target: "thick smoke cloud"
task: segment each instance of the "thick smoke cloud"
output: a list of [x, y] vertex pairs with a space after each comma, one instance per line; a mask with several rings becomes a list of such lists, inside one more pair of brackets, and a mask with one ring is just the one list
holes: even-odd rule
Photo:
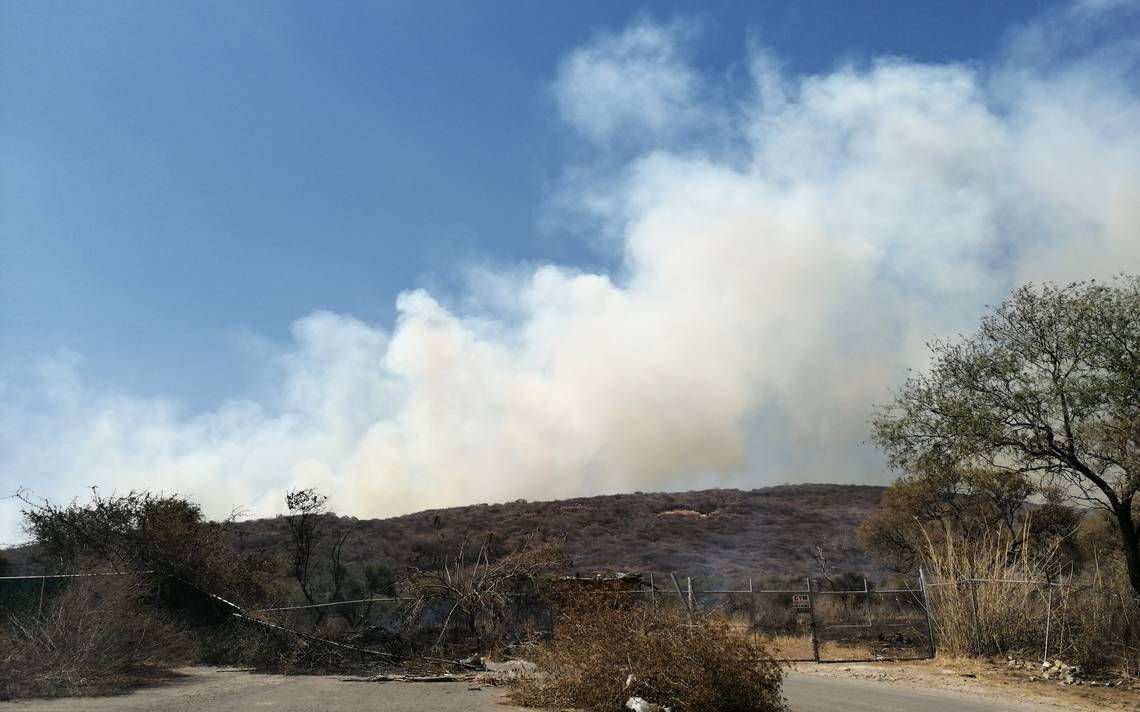
[[1015, 32], [1004, 59], [992, 66], [933, 65], [886, 58], [813, 76], [789, 76], [763, 51], [745, 52], [752, 80], [747, 91], [732, 91], [687, 63], [684, 24], [637, 23], [568, 54], [550, 90], [585, 154], [608, 155], [602, 167], [572, 166], [559, 206], [571, 206], [620, 251], [620, 268], [610, 275], [554, 265], [483, 272], [455, 308], [416, 288], [399, 295], [397, 322], [391, 329], [323, 311], [296, 320], [290, 343], [271, 358], [274, 378], [266, 396], [191, 415], [176, 403], [97, 391], [83, 383], [73, 354], [36, 359], [0, 381], [0, 484], [66, 500], [96, 482], [106, 489], [151, 488], [193, 496], [217, 517], [237, 504], [258, 515], [277, 512], [286, 488], [314, 485], [331, 494], [339, 512], [375, 516], [459, 503], [724, 484], [753, 486], [803, 480], [884, 482], [890, 477], [866, 440], [871, 404], [883, 401], [908, 368], [923, 366], [925, 339], [971, 329], [982, 309], [1025, 280], [1099, 278], [1140, 267], [1140, 100], [1136, 85], [1137, 49], [1131, 40], [1097, 44], [1096, 52], [1075, 52], [1064, 40], [1112, 17], [1116, 3], [1085, 3]]

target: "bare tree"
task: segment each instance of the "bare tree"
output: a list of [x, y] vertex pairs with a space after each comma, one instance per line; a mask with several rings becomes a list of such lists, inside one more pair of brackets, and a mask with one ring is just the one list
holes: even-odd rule
[[[313, 606], [341, 601], [347, 572], [342, 563], [343, 548], [350, 535], [349, 531], [340, 529], [335, 523], [335, 515], [326, 511], [328, 497], [311, 488], [286, 492], [285, 498], [287, 510], [286, 519], [290, 534], [290, 558], [293, 577], [297, 582], [306, 601]], [[318, 581], [319, 564], [321, 544], [327, 538], [331, 540], [328, 550], [328, 586], [323, 590]], [[326, 617], [326, 608], [315, 608], [316, 626]]]
[[285, 496], [287, 511], [286, 520], [290, 534], [290, 553], [293, 575], [307, 601], [311, 604], [316, 603], [312, 589], [312, 569], [314, 552], [319, 541], [324, 535], [324, 513], [327, 497], [318, 493], [314, 488], [286, 492]]

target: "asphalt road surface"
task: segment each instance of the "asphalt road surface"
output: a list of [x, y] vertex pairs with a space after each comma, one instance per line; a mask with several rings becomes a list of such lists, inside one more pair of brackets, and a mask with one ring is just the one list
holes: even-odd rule
[[[116, 697], [63, 699], [0, 703], [0, 712], [32, 711], [47, 712], [229, 712], [233, 710], [271, 710], [279, 712], [507, 712], [520, 709], [502, 703], [501, 690], [494, 688], [471, 689], [469, 683], [389, 683], [345, 682], [336, 677], [261, 675], [239, 671], [198, 668], [187, 670], [181, 680]], [[834, 678], [792, 673], [785, 682], [785, 693], [794, 712], [1055, 712], [1061, 708], [999, 702], [942, 690], [916, 690], [869, 681]]]
[[471, 691], [469, 683], [344, 682], [341, 678], [329, 676], [288, 676], [246, 673], [242, 671], [195, 668], [182, 671], [187, 675], [178, 681], [136, 691], [128, 695], [96, 698], [72, 698], [0, 703], [0, 711], [73, 712], [227, 712], [269, 710], [276, 712], [509, 712], [518, 708], [499, 704], [501, 691], [492, 687]]

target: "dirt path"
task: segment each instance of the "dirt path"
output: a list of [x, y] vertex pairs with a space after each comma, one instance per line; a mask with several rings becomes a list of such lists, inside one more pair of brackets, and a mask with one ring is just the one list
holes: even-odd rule
[[127, 695], [101, 698], [76, 698], [0, 703], [3, 712], [22, 710], [45, 712], [226, 712], [264, 709], [276, 712], [486, 712], [509, 712], [517, 708], [500, 704], [501, 690], [489, 687], [473, 690], [470, 683], [389, 683], [343, 682], [341, 677], [323, 676], [291, 676], [252, 674], [243, 671], [206, 668], [190, 668], [179, 671], [186, 676], [170, 684], [139, 690]]
[[[1091, 684], [1064, 686], [1055, 681], [1029, 680], [1030, 673], [976, 660], [952, 660], [940, 659], [905, 663], [807, 664], [797, 665], [787, 678], [786, 693], [792, 701], [803, 700], [803, 712], [834, 708], [817, 705], [826, 695], [844, 703], [843, 709], [861, 710], [881, 709], [875, 705], [860, 707], [868, 699], [888, 700], [905, 699], [911, 694], [958, 701], [958, 707], [947, 707], [925, 702], [917, 702], [899, 709], [937, 710], [948, 709], [971, 711], [977, 709], [1026, 710], [1065, 710], [1069, 712], [1097, 712], [1140, 711], [1140, 690], [1129, 687], [1108, 688]], [[793, 712], [802, 712], [793, 704]], [[982, 707], [970, 706], [971, 701]]]
[[914, 689], [877, 681], [838, 678], [792, 672], [784, 682], [784, 693], [788, 700], [791, 712], [833, 712], [838, 709], [847, 712], [1058, 712], [1072, 709], [1067, 707], [1004, 700], [991, 696], [984, 697], [943, 689]]

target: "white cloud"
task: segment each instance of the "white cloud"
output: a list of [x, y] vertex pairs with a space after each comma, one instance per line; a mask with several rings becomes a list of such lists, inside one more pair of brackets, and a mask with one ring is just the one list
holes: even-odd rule
[[[554, 266], [483, 271], [472, 283], [461, 312], [416, 289], [399, 296], [399, 319], [391, 330], [322, 311], [296, 321], [292, 341], [273, 362], [275, 385], [265, 399], [231, 402], [212, 412], [185, 415], [176, 404], [103, 393], [82, 383], [73, 357], [50, 358], [7, 378], [0, 413], [0, 483], [67, 498], [91, 484], [176, 490], [203, 501], [215, 516], [238, 504], [260, 515], [277, 511], [285, 488], [316, 485], [333, 495], [337, 510], [360, 515], [386, 515], [429, 506], [726, 482], [759, 486], [788, 480], [885, 481], [880, 457], [864, 443], [872, 403], [883, 400], [908, 366], [922, 366], [925, 338], [971, 329], [982, 309], [1025, 280], [1103, 277], [1140, 265], [1140, 96], [1119, 69], [1087, 55], [1065, 60], [1015, 52], [1002, 66], [924, 65], [894, 59], [811, 77], [786, 76], [756, 60], [756, 91], [722, 106], [696, 106], [721, 92], [682, 60], [680, 30], [642, 22], [569, 55], [554, 88], [570, 125], [601, 146], [632, 131], [653, 140], [618, 173], [596, 176], [608, 191], [597, 229], [621, 237], [621, 277]], [[706, 128], [716, 151], [680, 150], [674, 140], [692, 127]], [[579, 200], [596, 210], [595, 195], [578, 173]], [[725, 145], [743, 145], [740, 154], [722, 158]]]

